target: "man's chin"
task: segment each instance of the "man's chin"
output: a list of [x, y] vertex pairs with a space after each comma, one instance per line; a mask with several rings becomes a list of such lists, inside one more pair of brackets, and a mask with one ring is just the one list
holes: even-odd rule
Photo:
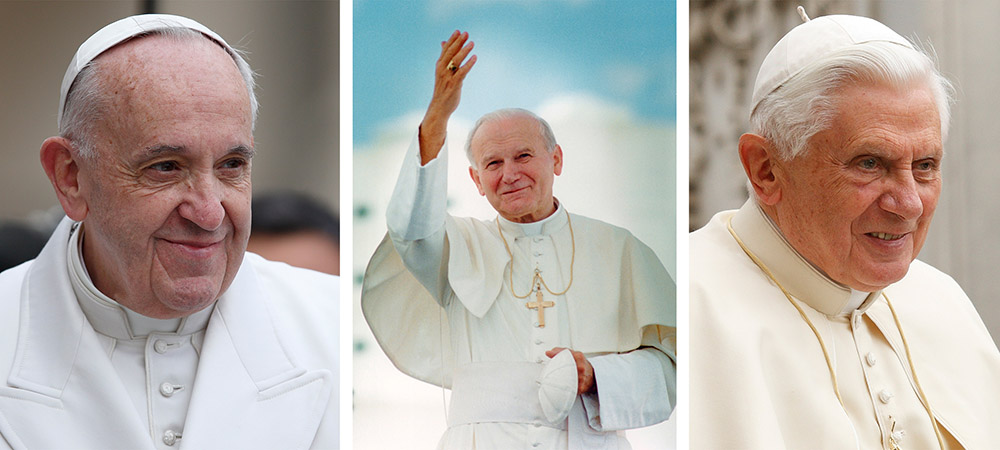
[[215, 277], [192, 277], [174, 281], [167, 286], [154, 290], [158, 301], [163, 307], [163, 313], [175, 317], [183, 317], [198, 312], [210, 305], [222, 295], [222, 282]]
[[904, 264], [898, 263], [894, 263], [886, 265], [878, 265], [870, 268], [871, 270], [861, 273], [856, 282], [851, 287], [861, 291], [870, 292], [886, 288], [890, 285], [899, 281], [904, 278], [909, 268], [909, 261]]

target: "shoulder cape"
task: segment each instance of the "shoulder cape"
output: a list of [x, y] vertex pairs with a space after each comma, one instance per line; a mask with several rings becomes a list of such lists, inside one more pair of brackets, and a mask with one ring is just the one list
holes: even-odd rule
[[[631, 351], [638, 347], [645, 327], [655, 327], [663, 343], [660, 349], [673, 358], [672, 340], [676, 323], [674, 283], [653, 252], [625, 230], [593, 219], [572, 215], [577, 251], [574, 284], [568, 293], [571, 344], [574, 349], [587, 353]], [[404, 373], [426, 382], [450, 388], [450, 375], [455, 369], [455, 357], [451, 353], [451, 335], [445, 313], [427, 290], [410, 274], [396, 251], [390, 238], [386, 235], [369, 262], [362, 287], [362, 311], [379, 344], [393, 363]], [[448, 216], [446, 224], [446, 251], [448, 255], [449, 295], [454, 295], [470, 314], [483, 318], [500, 295], [510, 266], [510, 260], [492, 222]]]

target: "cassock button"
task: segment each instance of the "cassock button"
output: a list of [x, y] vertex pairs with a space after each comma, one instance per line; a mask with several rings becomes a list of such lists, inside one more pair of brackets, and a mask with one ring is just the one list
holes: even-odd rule
[[154, 342], [154, 349], [157, 353], [164, 354], [170, 348], [169, 344], [165, 341], [161, 339], [159, 339]]
[[175, 444], [178, 439], [181, 439], [182, 435], [174, 430], [165, 430], [163, 437], [163, 441], [166, 445], [171, 446]]
[[170, 397], [178, 390], [182, 389], [184, 387], [179, 385], [175, 386], [167, 382], [165, 382], [160, 385], [159, 390], [161, 394], [165, 397]]
[[540, 339], [536, 339], [533, 344], [540, 345], [544, 342]]
[[884, 404], [888, 404], [891, 399], [892, 399], [893, 395], [892, 393], [887, 390], [882, 390], [878, 395], [879, 400]]
[[533, 323], [533, 325], [535, 328], [539, 328], [539, 324], [537, 321]]
[[539, 447], [541, 443], [539, 442], [534, 442], [532, 445], [532, 447]]
[[543, 361], [544, 360], [540, 357], [537, 357], [536, 360], [537, 363], [542, 363]]
[[876, 362], [876, 358], [872, 352], [868, 352], [865, 357], [865, 360], [869, 367], [870, 366], [874, 366]]
[[538, 257], [542, 255], [542, 253], [538, 251], [536, 251], [532, 254], [536, 257]]

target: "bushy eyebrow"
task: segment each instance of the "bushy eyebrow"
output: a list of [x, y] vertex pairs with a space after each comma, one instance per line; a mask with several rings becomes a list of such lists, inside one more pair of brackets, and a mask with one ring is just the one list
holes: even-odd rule
[[230, 154], [235, 153], [241, 155], [247, 159], [251, 159], [256, 155], [256, 150], [243, 145], [238, 145], [238, 146], [231, 148], [229, 152]]
[[[189, 148], [183, 146], [179, 146], [161, 145], [162, 146], [150, 147], [145, 148], [145, 155], [151, 157], [158, 156], [164, 154], [174, 154], [183, 155], [189, 152]], [[230, 148], [227, 154], [238, 154], [248, 159], [252, 159], [256, 153], [255, 149], [242, 145], [237, 145], [237, 146]]]
[[180, 146], [172, 146], [162, 145], [160, 146], [152, 147], [148, 147], [145, 149], [145, 153], [150, 156], [158, 156], [164, 154], [174, 153], [177, 154], [183, 154], [187, 152], [187, 148]]

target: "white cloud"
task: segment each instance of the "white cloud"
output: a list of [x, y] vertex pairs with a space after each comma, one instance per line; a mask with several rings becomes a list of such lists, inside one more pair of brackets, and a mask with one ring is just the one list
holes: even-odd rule
[[605, 82], [611, 89], [614, 93], [623, 97], [630, 98], [636, 95], [646, 87], [652, 77], [652, 72], [649, 67], [642, 65], [635, 65], [617, 64], [605, 68]]

